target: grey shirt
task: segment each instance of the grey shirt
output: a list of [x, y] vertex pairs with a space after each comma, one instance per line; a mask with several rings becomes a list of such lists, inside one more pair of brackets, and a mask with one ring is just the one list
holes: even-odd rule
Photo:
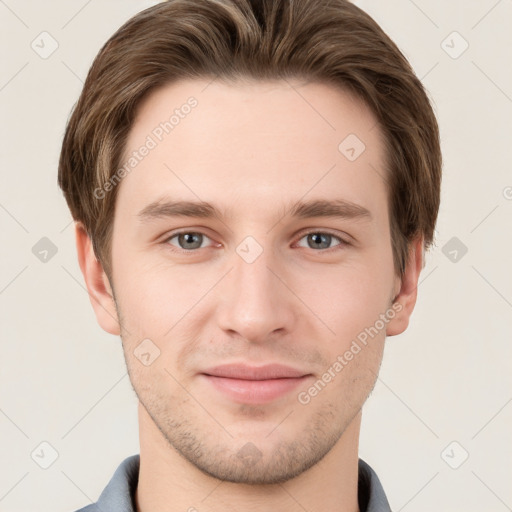
[[[137, 512], [134, 499], [138, 481], [140, 458], [138, 454], [126, 458], [117, 469], [96, 503], [76, 511], [77, 512]], [[372, 468], [361, 459], [359, 459], [358, 494], [358, 500], [360, 512], [391, 512], [390, 507], [380, 481]]]

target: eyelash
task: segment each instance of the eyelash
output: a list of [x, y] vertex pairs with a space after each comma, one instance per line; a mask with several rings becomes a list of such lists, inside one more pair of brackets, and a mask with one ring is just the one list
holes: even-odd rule
[[[337, 235], [328, 231], [312, 230], [300, 233], [300, 236], [295, 244], [299, 242], [304, 238], [312, 234], [328, 235], [340, 243], [328, 248], [315, 250], [311, 248], [308, 248], [315, 252], [324, 253], [351, 245], [348, 241]], [[182, 234], [199, 234], [211, 240], [212, 239], [200, 231], [187, 230], [183, 230], [174, 233], [167, 237], [162, 243], [171, 247], [173, 251], [193, 255], [200, 249], [204, 249], [209, 247], [202, 247], [195, 249], [183, 249], [168, 243], [173, 239]]]

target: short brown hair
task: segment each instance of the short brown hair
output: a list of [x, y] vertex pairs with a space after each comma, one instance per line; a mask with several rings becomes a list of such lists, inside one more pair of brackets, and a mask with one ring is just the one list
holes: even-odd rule
[[390, 226], [396, 272], [403, 273], [411, 241], [422, 235], [426, 248], [432, 243], [439, 206], [442, 162], [437, 121], [424, 88], [402, 53], [372, 18], [348, 0], [168, 0], [139, 13], [123, 25], [105, 44], [94, 61], [66, 128], [59, 163], [58, 180], [74, 219], [82, 222], [92, 241], [96, 257], [100, 260], [107, 275], [111, 278], [111, 239], [117, 186], [100, 199], [94, 192], [111, 178], [118, 168], [138, 105], [147, 94], [158, 87], [180, 79], [204, 78], [273, 80], [294, 78], [332, 84], [357, 94], [375, 115], [386, 141]]

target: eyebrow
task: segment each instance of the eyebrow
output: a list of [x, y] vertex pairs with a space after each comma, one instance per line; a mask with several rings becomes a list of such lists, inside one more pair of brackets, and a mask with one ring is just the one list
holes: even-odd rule
[[[292, 205], [288, 213], [282, 216], [283, 217], [290, 215], [297, 218], [329, 217], [347, 219], [364, 219], [371, 220], [372, 216], [370, 211], [364, 207], [355, 203], [344, 200], [339, 199], [335, 200], [321, 200], [299, 201]], [[148, 222], [162, 218], [177, 217], [212, 218], [223, 218], [221, 212], [210, 203], [201, 201], [186, 201], [158, 200], [151, 203], [145, 207], [137, 214], [137, 218], [142, 222]]]
[[362, 206], [345, 200], [312, 200], [314, 201], [304, 202], [300, 201], [294, 204], [289, 215], [300, 218], [323, 217], [336, 217], [348, 219], [353, 219], [364, 218], [371, 220], [372, 216], [369, 210]]

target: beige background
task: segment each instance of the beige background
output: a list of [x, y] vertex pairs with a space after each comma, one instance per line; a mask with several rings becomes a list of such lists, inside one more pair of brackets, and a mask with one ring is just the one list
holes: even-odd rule
[[[441, 0], [361, 0], [356, 3], [373, 15], [405, 53], [430, 92], [439, 117], [445, 161], [444, 188], [435, 249], [429, 254], [411, 327], [405, 334], [388, 340], [380, 379], [366, 406], [361, 437], [360, 455], [377, 470], [394, 511], [512, 511], [512, 338], [512, 275], [511, 266], [512, 184], [511, 159], [512, 111], [512, 0], [449, 1]], [[0, 210], [2, 261], [0, 269], [1, 346], [0, 401], [0, 512], [70, 511], [96, 500], [121, 460], [138, 451], [136, 400], [127, 377], [119, 339], [103, 332], [96, 323], [76, 260], [70, 214], [56, 183], [57, 162], [65, 123], [95, 54], [110, 35], [130, 16], [155, 2], [128, 0], [0, 0], [0, 52], [1, 166]], [[55, 39], [57, 50], [44, 60], [30, 45], [44, 37], [47, 52]], [[44, 262], [36, 256], [46, 236], [58, 251]], [[40, 444], [47, 441], [59, 456], [46, 470], [39, 466], [51, 463], [52, 448]], [[38, 36], [45, 30], [52, 36]]]

